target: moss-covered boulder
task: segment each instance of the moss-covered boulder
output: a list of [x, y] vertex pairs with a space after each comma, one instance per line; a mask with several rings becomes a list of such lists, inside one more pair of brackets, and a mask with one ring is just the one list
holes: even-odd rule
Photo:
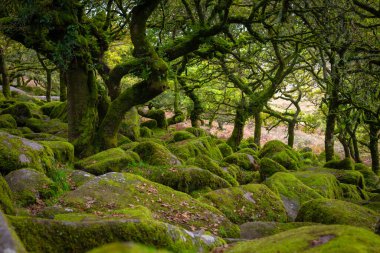
[[56, 119], [50, 119], [48, 118], [44, 119], [30, 118], [25, 121], [26, 126], [28, 127], [35, 132], [40, 133], [46, 133], [55, 135], [60, 137], [67, 138], [68, 134], [68, 124], [61, 121], [62, 120]]
[[94, 249], [90, 251], [87, 252], [90, 253], [111, 253], [109, 252], [116, 253], [170, 253], [169, 251], [162, 249], [157, 249], [143, 245], [134, 243], [127, 243], [115, 242], [117, 243], [113, 243], [102, 246]]
[[7, 220], [6, 216], [0, 211], [0, 252], [5, 253], [25, 253], [27, 252], [24, 247], [24, 246], [15, 232], [11, 225]]
[[0, 114], [9, 114], [13, 116], [13, 117], [16, 121], [18, 126], [24, 126], [26, 120], [32, 117], [32, 111], [26, 103], [17, 103], [13, 105], [12, 105], [7, 108], [0, 111]]
[[141, 127], [140, 130], [140, 136], [144, 138], [151, 138], [153, 135], [153, 131], [147, 127]]
[[173, 136], [172, 140], [173, 142], [177, 142], [193, 138], [195, 138], [195, 136], [191, 133], [187, 131], [177, 131], [173, 133]]
[[218, 161], [223, 159], [223, 156], [216, 143], [216, 140], [211, 137], [202, 137], [200, 138], [190, 139], [177, 142], [168, 145], [168, 149], [174, 154], [181, 159], [185, 161], [191, 158], [195, 158], [201, 155], [206, 155], [213, 159]]
[[309, 187], [303, 183], [293, 175], [289, 173], [282, 172], [278, 172], [269, 178], [264, 182], [267, 186], [281, 198], [283, 202], [289, 218], [293, 220], [296, 218], [298, 211], [302, 204], [310, 200], [321, 198], [323, 198], [323, 196], [313, 189]]
[[205, 137], [210, 135], [206, 132], [207, 131], [201, 128], [191, 127], [189, 128], [184, 129], [184, 130], [189, 132], [196, 136], [197, 137]]
[[2, 114], [4, 115], [0, 115], [0, 128], [8, 128], [13, 129], [17, 128], [17, 123], [16, 121], [11, 114]]
[[251, 154], [239, 153], [234, 153], [229, 156], [223, 159], [223, 163], [224, 162], [231, 164], [234, 164], [238, 166], [242, 169], [252, 171], [258, 171], [260, 166], [259, 163], [259, 159], [255, 156], [249, 155]]
[[21, 136], [24, 137], [24, 138], [36, 141], [67, 141], [67, 138], [65, 138], [50, 134], [46, 133], [36, 133], [32, 132], [30, 133], [26, 133]]
[[23, 243], [29, 252], [85, 252], [99, 246], [114, 242], [129, 241], [140, 243], [154, 247], [161, 248], [166, 248], [173, 252], [190, 252], [205, 251], [209, 250], [213, 247], [223, 245], [224, 241], [220, 238], [211, 236], [213, 239], [213, 243], [209, 245], [199, 236], [194, 235], [194, 237], [186, 231], [180, 228], [154, 220], [140, 220], [134, 219], [103, 221], [81, 222], [72, 222], [22, 217], [9, 216], [8, 218]]
[[354, 170], [355, 166], [355, 165], [354, 161], [350, 158], [345, 158], [345, 159], [339, 161], [335, 160], [332, 160], [324, 164], [324, 167], [329, 168], [341, 170]]
[[260, 160], [260, 170], [259, 168], [261, 180], [264, 180], [276, 173], [279, 172], [287, 172], [286, 168], [282, 166], [282, 165], [271, 159], [269, 158], [265, 157]]
[[140, 126], [141, 127], [146, 127], [150, 129], [153, 129], [157, 127], [157, 121], [153, 119], [152, 120], [148, 120], [141, 123]]
[[22, 169], [13, 171], [8, 174], [5, 178], [14, 197], [16, 203], [22, 206], [27, 206], [36, 203], [37, 200], [41, 199], [45, 199], [50, 197], [54, 195], [53, 181], [51, 180], [44, 174], [35, 170], [25, 168], [27, 169]]
[[364, 190], [365, 186], [365, 181], [363, 176], [359, 171], [349, 170], [343, 170], [324, 168], [320, 168], [313, 170], [313, 171], [321, 173], [325, 173], [334, 175], [340, 183], [352, 184], [357, 186]]
[[181, 165], [181, 161], [174, 155], [165, 147], [164, 146], [159, 144], [152, 141], [147, 141], [140, 143], [135, 147], [134, 146], [133, 151], [137, 153], [140, 156], [141, 160], [151, 165]]
[[140, 162], [140, 156], [134, 152], [130, 151], [125, 151], [120, 148], [114, 148], [103, 151], [91, 156], [78, 161], [75, 163], [75, 167], [95, 175], [100, 175], [104, 174], [108, 172], [119, 172], [125, 168], [130, 164]]
[[45, 103], [45, 104], [41, 106], [41, 111], [46, 115], [53, 119], [59, 119], [62, 121], [67, 123], [67, 102], [53, 101], [51, 102]]
[[293, 229], [301, 227], [314, 225], [316, 223], [306, 222], [292, 222], [284, 223], [269, 221], [271, 222], [265, 221], [257, 221], [253, 222], [248, 222], [241, 225], [240, 226], [240, 238], [243, 239], [255, 239], [269, 236]]
[[217, 145], [217, 146], [222, 154], [224, 158], [225, 157], [226, 157], [232, 154], [233, 153], [233, 149], [226, 143], [221, 143]]
[[261, 158], [265, 157], [270, 158], [283, 166], [288, 170], [298, 170], [301, 166], [301, 160], [299, 154], [287, 145], [280, 141], [276, 140], [272, 140], [272, 141], [267, 142], [260, 151], [259, 153], [259, 157]]
[[120, 127], [120, 132], [131, 140], [134, 141], [138, 140], [140, 136], [140, 117], [136, 108], [137, 107], [132, 107], [125, 115]]
[[374, 231], [376, 230], [379, 222], [380, 214], [375, 212], [374, 211], [359, 205], [353, 203], [340, 200], [330, 199], [317, 199], [309, 201], [303, 204], [297, 216], [296, 221], [315, 222], [325, 224], [342, 224], [368, 228]]
[[40, 143], [47, 147], [48, 147], [53, 151], [55, 160], [61, 163], [65, 163], [70, 162], [68, 163], [74, 162], [74, 147], [71, 143], [64, 141], [40, 141]]
[[250, 138], [244, 139], [242, 140], [238, 148], [239, 150], [247, 148], [257, 151], [259, 150], [259, 148], [255, 142], [253, 137], [248, 137]]
[[363, 176], [365, 180], [365, 184], [367, 189], [370, 191], [380, 189], [380, 180], [379, 176], [375, 174], [372, 170], [372, 169], [365, 165], [360, 163], [356, 163], [355, 166], [355, 171], [359, 171]]
[[[0, 213], [1, 211], [7, 214], [14, 214], [15, 211], [13, 203], [13, 196], [11, 191], [7, 183], [4, 178], [0, 175]], [[0, 215], [1, 217], [1, 213]]]
[[124, 171], [137, 175], [139, 175], [151, 181], [159, 183], [170, 187], [176, 190], [190, 194], [194, 192], [202, 192], [209, 191], [222, 188], [231, 187], [231, 184], [224, 179], [214, 174], [207, 170], [201, 169], [194, 166], [152, 166], [144, 164], [137, 164], [133, 166], [129, 166]]
[[249, 253], [254, 252], [261, 253], [276, 253], [313, 252], [328, 252], [332, 253], [351, 252], [358, 252], [377, 253], [380, 247], [380, 237], [372, 232], [365, 229], [355, 227], [340, 225], [317, 225], [313, 226], [308, 226], [290, 230], [269, 237], [238, 243], [227, 249], [225, 252], [230, 253]]
[[139, 176], [128, 173], [108, 173], [92, 180], [74, 190], [63, 195], [60, 201], [63, 206], [79, 210], [83, 210], [87, 212], [113, 210], [117, 210], [136, 205], [141, 205], [146, 207], [151, 210], [155, 218], [175, 225], [179, 225], [189, 230], [199, 230], [202, 228], [216, 234], [226, 237], [237, 237], [239, 232], [237, 227], [233, 224], [218, 210], [210, 206], [200, 202], [181, 192], [176, 191], [166, 186], [149, 181]]
[[78, 187], [95, 178], [95, 176], [87, 172], [80, 170], [72, 170], [68, 175], [68, 180], [70, 183], [72, 188], [76, 189]]
[[297, 172], [292, 172], [292, 174], [306, 185], [313, 189], [321, 195], [327, 198], [340, 199], [344, 196], [341, 188], [339, 182], [334, 175], [323, 173], [314, 172], [308, 171], [299, 171]]
[[156, 109], [152, 109], [145, 113], [138, 112], [141, 114], [141, 115], [147, 118], [151, 119], [156, 120], [158, 129], [159, 128], [166, 129], [168, 125], [167, 122], [164, 110]]
[[242, 224], [249, 221], [278, 221], [283, 222], [287, 221], [287, 215], [284, 207], [279, 197], [274, 194], [267, 186], [260, 184], [250, 184], [242, 186], [220, 189], [205, 194], [198, 200], [211, 205], [223, 212], [231, 221], [238, 224]]
[[30, 167], [39, 171], [44, 172], [52, 167], [54, 160], [54, 155], [51, 149], [44, 146], [40, 143], [16, 136], [0, 131], [0, 173], [5, 175], [14, 170], [26, 167]]
[[228, 170], [224, 170], [223, 168], [219, 166], [217, 162], [206, 155], [200, 155], [196, 158], [192, 158], [187, 161], [186, 164], [190, 165], [194, 165], [202, 169], [207, 170], [224, 179], [228, 182], [233, 186], [235, 186], [239, 185], [239, 184], [236, 179], [232, 176]]
[[286, 150], [291, 149], [290, 146], [289, 146], [282, 142], [278, 140], [273, 140], [266, 142], [259, 152], [259, 157], [261, 158], [265, 157], [269, 157], [276, 153]]
[[237, 153], [241, 153], [248, 154], [254, 157], [258, 157], [258, 152], [253, 149], [249, 148], [245, 148], [241, 149], [235, 152]]
[[368, 194], [357, 186], [356, 185], [340, 183], [340, 187], [342, 190], [343, 195], [343, 199], [345, 199], [349, 201], [353, 201], [355, 202], [357, 201], [368, 200], [369, 198]]
[[260, 177], [260, 172], [258, 171], [250, 171], [239, 169], [241, 168], [237, 166], [232, 164], [225, 164], [220, 167], [229, 174], [241, 185], [253, 183], [257, 183], [261, 182]]

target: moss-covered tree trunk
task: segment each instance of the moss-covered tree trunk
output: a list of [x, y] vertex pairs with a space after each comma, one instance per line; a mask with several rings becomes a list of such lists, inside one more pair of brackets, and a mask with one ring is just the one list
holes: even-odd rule
[[141, 60], [142, 65], [150, 70], [149, 76], [144, 80], [127, 89], [112, 101], [104, 118], [102, 121], [96, 134], [96, 138], [92, 145], [96, 150], [111, 148], [117, 146], [117, 135], [122, 121], [126, 112], [130, 110], [133, 106], [145, 103], [162, 93], [166, 88], [166, 79], [168, 67], [164, 60], [160, 58], [149, 41], [146, 36], [146, 23], [148, 19], [160, 2], [159, 0], [153, 0], [149, 1], [144, 1], [137, 5], [132, 9], [131, 28], [131, 39], [134, 47], [133, 56], [137, 59]]
[[325, 144], [326, 162], [327, 162], [333, 159], [334, 155], [334, 135], [335, 127], [339, 104], [338, 103], [337, 93], [335, 90], [332, 95], [329, 102], [328, 109], [328, 113], [326, 119], [325, 140]]
[[46, 101], [49, 102], [51, 101], [51, 97], [52, 83], [52, 70], [48, 69], [46, 71], [47, 82], [46, 89]]
[[248, 114], [245, 109], [245, 104], [244, 100], [243, 100], [236, 110], [236, 113], [234, 123], [234, 128], [232, 133], [230, 137], [227, 141], [227, 144], [231, 146], [235, 151], [240, 144], [243, 138], [244, 134], [244, 130], [245, 124], [248, 118]]
[[379, 138], [379, 125], [378, 127], [375, 123], [371, 123], [369, 124], [370, 132], [370, 141], [369, 146], [371, 155], [372, 165], [372, 169], [377, 175], [379, 172], [380, 167], [379, 154], [379, 150], [378, 146]]
[[353, 148], [353, 153], [354, 157], [353, 157], [356, 163], [362, 163], [362, 161], [360, 157], [360, 153], [358, 145], [358, 143], [357, 139], [356, 134], [354, 134], [351, 136], [351, 140]]
[[60, 96], [60, 101], [63, 102], [67, 100], [67, 74], [65, 70], [61, 69], [59, 73], [60, 83], [59, 82]]
[[259, 112], [254, 115], [255, 122], [254, 129], [254, 142], [259, 148], [261, 144], [261, 133], [262, 123], [261, 112]]
[[288, 145], [293, 148], [294, 144], [295, 135], [295, 131], [296, 121], [289, 121], [288, 124]]
[[10, 89], [10, 83], [8, 74], [7, 69], [5, 58], [4, 49], [2, 48], [0, 48], [0, 71], [2, 79], [2, 91], [5, 98], [10, 98], [11, 94]]
[[74, 144], [76, 155], [80, 157], [91, 153], [91, 146], [98, 122], [97, 108], [96, 107], [98, 94], [94, 78], [94, 73], [92, 70], [88, 70], [83, 62], [76, 61], [70, 65], [67, 71], [68, 82], [67, 91], [68, 107], [69, 141]]

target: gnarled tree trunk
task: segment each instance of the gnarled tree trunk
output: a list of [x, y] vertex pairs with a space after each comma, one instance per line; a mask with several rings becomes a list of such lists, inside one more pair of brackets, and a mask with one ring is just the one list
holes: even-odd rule
[[370, 131], [370, 141], [369, 146], [371, 155], [372, 165], [372, 169], [377, 175], [379, 172], [380, 167], [379, 154], [379, 150], [378, 146], [379, 138], [378, 136], [379, 132], [379, 127], [375, 124], [371, 123], [370, 125], [369, 123]]
[[0, 72], [2, 76], [2, 91], [5, 98], [10, 98], [11, 95], [10, 88], [9, 76], [8, 75], [6, 63], [5, 59], [4, 50], [3, 48], [0, 48]]

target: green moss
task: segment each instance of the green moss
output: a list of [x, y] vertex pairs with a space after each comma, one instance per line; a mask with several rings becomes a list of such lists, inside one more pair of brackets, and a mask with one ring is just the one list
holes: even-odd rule
[[224, 237], [237, 237], [239, 232], [238, 228], [234, 225], [218, 210], [210, 206], [200, 202], [181, 192], [176, 191], [166, 186], [149, 181], [139, 176], [128, 173], [117, 173], [113, 172], [97, 177], [83, 185], [61, 197], [60, 202], [63, 206], [78, 210], [83, 210], [87, 212], [100, 211], [117, 210], [126, 208], [132, 205], [141, 205], [147, 207], [153, 214], [156, 219], [176, 225], [179, 225], [189, 230], [200, 230], [201, 228]]
[[329, 168], [343, 170], [354, 170], [355, 166], [354, 165], [354, 161], [350, 158], [345, 158], [345, 159], [338, 161], [333, 160], [328, 162], [324, 164], [324, 167]]
[[286, 169], [291, 170], [298, 170], [302, 165], [301, 159], [299, 154], [288, 146], [280, 141], [276, 140], [272, 140], [272, 141], [267, 142], [260, 151], [259, 153], [259, 157], [261, 158], [265, 157], [270, 158], [285, 167]]
[[126, 151], [130, 150], [134, 150], [132, 149], [135, 148], [138, 144], [139, 146], [139, 142], [133, 142], [129, 143], [123, 144], [120, 146], [118, 147]]
[[341, 225], [318, 225], [314, 226], [307, 226], [283, 232], [282, 233], [260, 239], [238, 243], [225, 251], [228, 253], [248, 253], [252, 252], [265, 253], [283, 253], [306, 252], [310, 253], [314, 252], [329, 252], [333, 253], [350, 252], [361, 252], [376, 253], [380, 247], [380, 237], [377, 235], [365, 229]]
[[380, 216], [379, 214], [367, 208], [348, 202], [340, 200], [330, 199], [315, 199], [303, 204], [297, 216], [297, 221], [315, 222], [325, 224], [341, 224], [350, 225], [367, 228], [375, 231], [378, 220]]
[[191, 194], [194, 192], [212, 190], [229, 187], [231, 186], [226, 180], [214, 174], [207, 170], [202, 169], [192, 166], [152, 166], [145, 164], [133, 164], [124, 171], [138, 175], [139, 175], [151, 181], [159, 183], [170, 187], [176, 190]]
[[49, 115], [50, 118], [55, 119], [55, 118], [59, 119], [64, 122], [67, 122], [68, 120], [67, 111], [68, 106], [67, 102], [61, 102], [61, 103], [56, 105], [51, 111]]
[[232, 154], [233, 152], [232, 148], [226, 143], [220, 143], [222, 144], [218, 144], [217, 146], [222, 154], [224, 158], [225, 157], [226, 157]]
[[9, 220], [29, 252], [83, 252], [108, 243], [122, 241], [131, 241], [145, 244], [151, 246], [161, 248], [167, 248], [174, 252], [196, 252], [199, 248], [210, 249], [211, 247], [223, 244], [223, 240], [216, 238], [214, 244], [210, 245], [206, 245], [200, 238], [193, 238], [182, 229], [160, 222], [152, 220], [97, 221], [89, 222], [71, 222], [21, 217], [15, 217], [9, 216]]
[[292, 174], [306, 185], [313, 189], [321, 195], [326, 198], [342, 199], [343, 193], [339, 183], [335, 176], [330, 174], [307, 171], [299, 172], [292, 172]]
[[4, 115], [0, 115], [0, 128], [8, 128], [13, 129], [17, 128], [17, 123], [16, 121], [11, 114], [2, 114]]
[[255, 142], [254, 143], [254, 138], [250, 137], [249, 138], [242, 140], [238, 148], [240, 151], [240, 149], [244, 149], [248, 148], [253, 150], [255, 151], [259, 150], [259, 148]]
[[356, 185], [362, 189], [365, 189], [365, 181], [363, 176], [359, 171], [347, 170], [341, 170], [325, 168], [320, 168], [315, 170], [316, 171], [323, 173], [328, 173], [333, 175], [337, 178], [339, 182], [343, 183]]
[[73, 170], [69, 173], [68, 174], [68, 181], [70, 182], [70, 186], [75, 189], [76, 188], [93, 179], [95, 176], [87, 172], [80, 170]]
[[0, 175], [0, 211], [2, 211], [7, 214], [14, 214], [15, 212], [14, 206], [13, 203], [13, 196], [11, 191], [7, 183], [4, 178]]
[[41, 144], [48, 147], [52, 150], [54, 154], [55, 160], [61, 163], [65, 163], [69, 162], [70, 163], [74, 162], [74, 147], [71, 143], [62, 141], [40, 141]]
[[145, 117], [156, 120], [158, 129], [159, 128], [166, 129], [167, 127], [167, 122], [165, 114], [165, 111], [157, 109], [158, 110], [149, 110], [146, 115], [144, 115]]
[[141, 127], [146, 127], [150, 129], [153, 129], [157, 127], [157, 121], [155, 120], [148, 120], [146, 121], [141, 123], [140, 126]]
[[310, 200], [321, 198], [323, 198], [318, 192], [303, 183], [293, 175], [289, 173], [282, 172], [278, 172], [269, 178], [264, 182], [270, 189], [280, 196], [283, 202], [288, 214], [289, 218], [294, 219], [301, 205]]
[[154, 135], [153, 134], [152, 130], [147, 127], [141, 127], [140, 130], [140, 135], [141, 137], [150, 138]]
[[174, 143], [168, 145], [168, 149], [174, 154], [178, 157], [184, 160], [188, 160], [190, 158], [194, 158], [200, 155], [206, 155], [213, 159], [218, 160], [218, 161], [223, 159], [223, 156], [216, 143], [216, 140], [210, 137], [202, 137], [200, 138], [190, 139]]
[[260, 174], [261, 180], [265, 180], [267, 178], [271, 176], [277, 172], [287, 172], [286, 168], [284, 167], [280, 164], [273, 160], [265, 157], [260, 160]]
[[360, 172], [363, 176], [365, 180], [365, 184], [368, 190], [372, 191], [375, 190], [380, 189], [380, 180], [378, 176], [372, 171], [372, 169], [363, 164], [359, 163], [356, 163], [355, 166], [355, 170]]
[[239, 185], [235, 178], [230, 174], [219, 166], [216, 161], [205, 155], [200, 155], [196, 158], [192, 158], [187, 161], [185, 164], [198, 166], [199, 168], [207, 170], [220, 177], [224, 179], [228, 182], [233, 186], [235, 186]]
[[135, 152], [129, 151], [125, 151], [120, 148], [112, 148], [114, 149], [109, 149], [98, 153], [92, 156], [83, 159], [75, 163], [75, 167], [95, 175], [100, 175], [104, 174], [108, 172], [118, 172], [124, 169], [130, 164], [135, 163], [140, 161], [140, 157]]
[[178, 132], [174, 132], [173, 137], [173, 142], [177, 142], [193, 138], [195, 138], [195, 136], [187, 131], [176, 131]]
[[342, 190], [343, 194], [343, 198], [348, 200], [349, 201], [359, 201], [368, 199], [368, 195], [358, 187], [354, 185], [341, 183], [340, 186]]
[[113, 244], [108, 244], [104, 246], [94, 249], [88, 252], [89, 253], [110, 253], [108, 252], [117, 253], [169, 253], [169, 251], [161, 249], [156, 249], [142, 245], [133, 243], [111, 243]]
[[243, 153], [234, 153], [229, 156], [223, 159], [223, 163], [224, 162], [231, 164], [234, 164], [238, 166], [242, 169], [250, 171], [254, 170], [255, 171], [259, 170], [259, 160], [255, 155], [255, 157], [251, 155]]
[[9, 134], [22, 137], [23, 135], [22, 131], [20, 129], [12, 128], [0, 128], [0, 131], [9, 133]]
[[[326, 160], [326, 154], [324, 150], [323, 152], [321, 152], [318, 156], [318, 160], [321, 162], [325, 162]], [[332, 160], [337, 161], [341, 159], [335, 152], [332, 159]]]
[[128, 219], [151, 220], [153, 219], [153, 215], [149, 209], [145, 207], [140, 205], [135, 206], [126, 208], [118, 210], [114, 210], [102, 212], [86, 213], [70, 213], [58, 214], [54, 215], [54, 220], [64, 221], [77, 222], [82, 222], [82, 221], [86, 222], [104, 220], [111, 220]]
[[174, 155], [165, 147], [159, 144], [152, 141], [146, 141], [139, 144], [135, 147], [134, 146], [133, 151], [137, 153], [140, 156], [141, 160], [151, 165], [180, 165], [181, 163], [179, 159]]
[[26, 126], [28, 127], [35, 132], [52, 134], [60, 137], [67, 138], [68, 134], [68, 124], [63, 122], [58, 119], [42, 119], [30, 118], [25, 121]]
[[215, 207], [225, 214], [231, 221], [238, 224], [242, 224], [249, 221], [278, 221], [283, 222], [287, 221], [287, 217], [285, 209], [279, 197], [274, 194], [269, 188], [264, 185], [258, 184], [248, 184], [243, 186], [221, 189], [204, 194], [199, 200], [200, 200]]
[[259, 156], [260, 158], [265, 157], [269, 157], [273, 154], [279, 152], [290, 149], [290, 147], [278, 140], [271, 140], [273, 141], [268, 141], [261, 149], [259, 152]]
[[44, 172], [53, 166], [54, 159], [54, 155], [51, 149], [44, 146], [36, 142], [23, 138], [18, 137], [4, 132], [0, 132], [0, 173], [5, 175], [14, 170], [22, 168], [29, 167], [35, 169], [39, 171]]
[[130, 139], [127, 137], [119, 133], [118, 132], [117, 139], [117, 146], [120, 146], [124, 144], [127, 144], [132, 142], [131, 139]]
[[200, 128], [190, 127], [191, 128], [186, 128], [185, 131], [187, 131], [193, 134], [194, 136], [199, 137], [205, 137], [210, 135], [205, 131], [206, 130]]
[[245, 148], [241, 149], [235, 152], [237, 153], [241, 153], [248, 154], [254, 157], [258, 157], [258, 155], [257, 151], [256, 151], [251, 148]]
[[122, 134], [126, 136], [133, 141], [135, 141], [139, 139], [140, 135], [140, 117], [136, 108], [137, 107], [132, 107], [125, 115], [119, 130]]
[[27, 206], [35, 203], [39, 198], [46, 199], [51, 197], [54, 195], [53, 182], [46, 176], [42, 173], [31, 169], [21, 169], [10, 172], [5, 178], [13, 194], [16, 203], [22, 206]]
[[13, 116], [19, 126], [21, 126], [25, 125], [25, 121], [30, 118], [32, 117], [32, 112], [28, 105], [25, 103], [17, 103], [7, 108], [0, 111], [0, 114], [9, 114]]
[[241, 235], [240, 238], [243, 239], [255, 239], [269, 236], [293, 229], [301, 227], [315, 225], [315, 223], [307, 222], [289, 222], [285, 223], [275, 222], [259, 221], [255, 221], [257, 222], [248, 222], [240, 226], [241, 231]]
[[11, 252], [20, 253], [24, 253], [28, 252], [26, 251], [24, 246], [4, 214], [1, 212], [1, 208], [0, 209], [0, 232], [1, 230], [0, 239], [0, 251], [4, 253]]
[[67, 139], [62, 137], [61, 137], [46, 133], [25, 133], [27, 134], [23, 134], [23, 137], [31, 140], [40, 141], [67, 141]]

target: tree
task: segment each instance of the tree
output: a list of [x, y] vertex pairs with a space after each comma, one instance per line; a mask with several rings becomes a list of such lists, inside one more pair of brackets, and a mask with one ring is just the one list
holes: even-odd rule
[[[179, 34], [164, 45], [153, 45], [147, 33], [149, 24], [154, 24], [152, 16], [161, 2], [157, 0], [153, 1], [99, 1], [93, 5], [88, 1], [68, 0], [57, 2], [41, 1], [32, 2], [18, 1], [12, 1], [9, 8], [0, 10], [0, 30], [7, 36], [37, 51], [53, 62], [67, 73], [69, 139], [75, 146], [76, 155], [83, 156], [104, 149], [116, 146], [118, 130], [125, 113], [135, 105], [142, 104], [157, 96], [165, 90], [167, 85], [168, 61], [172, 61], [194, 51], [203, 43], [205, 38], [218, 34], [226, 24], [229, 8], [232, 1], [220, 1], [212, 5], [198, 3], [198, 21], [183, 24], [186, 28], [186, 33]], [[111, 69], [107, 68], [102, 60], [111, 40], [121, 36], [128, 31], [134, 48], [131, 59], [120, 64]], [[100, 73], [105, 81], [112, 99], [104, 116], [99, 114], [99, 105], [105, 105], [100, 100], [105, 98], [106, 94], [100, 94], [95, 79], [96, 70]], [[127, 74], [138, 75], [142, 80], [119, 94], [120, 80]], [[186, 4], [175, 1], [173, 5], [180, 6], [186, 15], [191, 15], [186, 9]], [[161, 29], [151, 29], [156, 31]], [[124, 29], [128, 26], [129, 30]]]

